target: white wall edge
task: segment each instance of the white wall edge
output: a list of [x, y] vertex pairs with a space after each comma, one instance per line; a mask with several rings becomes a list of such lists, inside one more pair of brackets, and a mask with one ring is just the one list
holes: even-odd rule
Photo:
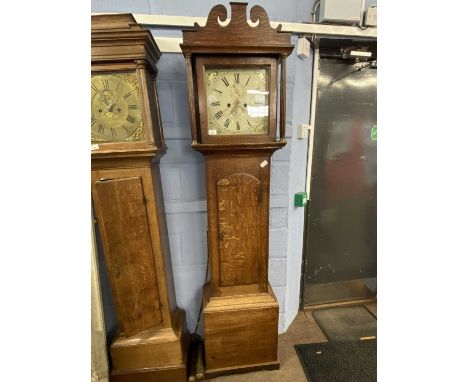
[[153, 35], [154, 38], [159, 48], [162, 53], [181, 53], [181, 50], [180, 45], [183, 41], [182, 38], [174, 37], [158, 37]]

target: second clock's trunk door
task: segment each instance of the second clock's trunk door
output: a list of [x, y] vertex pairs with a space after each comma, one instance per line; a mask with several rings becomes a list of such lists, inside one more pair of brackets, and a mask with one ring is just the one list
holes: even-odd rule
[[137, 177], [100, 181], [95, 183], [95, 194], [99, 200], [95, 204], [103, 243], [106, 248], [106, 261], [111, 281], [116, 307], [122, 328], [127, 336], [132, 335], [157, 324], [161, 322], [161, 312], [159, 306], [159, 300], [153, 253], [149, 229], [147, 213], [141, 178]]

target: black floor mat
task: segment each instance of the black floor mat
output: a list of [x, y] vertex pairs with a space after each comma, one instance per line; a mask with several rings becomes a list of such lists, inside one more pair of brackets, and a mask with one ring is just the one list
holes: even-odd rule
[[363, 341], [331, 342], [295, 345], [295, 348], [307, 378], [308, 382], [372, 382], [377, 381], [377, 340], [365, 340]]
[[359, 338], [377, 336], [377, 319], [362, 305], [357, 306], [333, 308], [317, 310], [312, 313], [315, 320], [329, 341], [346, 341], [359, 340]]

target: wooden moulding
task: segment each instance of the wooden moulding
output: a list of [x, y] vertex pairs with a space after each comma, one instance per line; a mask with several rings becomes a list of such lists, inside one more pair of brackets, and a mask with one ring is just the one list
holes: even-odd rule
[[274, 370], [279, 369], [279, 362], [277, 356], [278, 335], [277, 337], [279, 306], [270, 284], [266, 293], [260, 293], [234, 296], [216, 297], [210, 296], [210, 289], [207, 284], [204, 289], [205, 349], [205, 360], [206, 364], [205, 377], [210, 378], [225, 374], [242, 373], [258, 370]]
[[183, 53], [214, 53], [218, 54], [227, 52], [232, 53], [257, 54], [288, 54], [292, 51], [293, 47], [290, 42], [291, 37], [290, 33], [281, 32], [281, 24], [274, 28], [271, 27], [267, 13], [263, 8], [257, 5], [252, 7], [250, 11], [250, 21], [254, 26], [249, 25], [246, 17], [247, 9], [247, 2], [230, 2], [232, 14], [230, 22], [225, 26], [218, 24], [218, 20], [222, 23], [226, 22], [227, 18], [227, 9], [221, 4], [214, 6], [209, 13], [205, 27], [201, 27], [198, 23], [195, 23], [193, 30], [183, 30], [183, 41], [181, 48]]
[[230, 144], [203, 144], [195, 143], [191, 145], [193, 149], [202, 153], [205, 155], [220, 155], [227, 153], [230, 155], [250, 155], [254, 154], [265, 155], [272, 155], [274, 151], [280, 149], [286, 145], [286, 142], [270, 142], [266, 143], [252, 143]]
[[153, 369], [147, 369], [137, 370], [130, 372], [116, 373], [112, 372], [110, 379], [111, 382], [183, 382], [187, 380], [186, 374], [185, 367], [163, 367], [165, 368]]
[[[192, 141], [194, 149], [200, 151], [205, 148], [198, 144], [215, 144], [219, 146], [219, 150], [230, 145], [238, 144], [238, 148], [249, 148], [249, 146], [242, 147], [241, 144], [246, 143], [258, 142], [267, 143], [276, 141], [277, 90], [276, 85], [278, 77], [281, 83], [279, 104], [280, 116], [280, 142], [285, 142], [285, 115], [286, 95], [285, 72], [286, 58], [294, 48], [291, 42], [291, 33], [281, 31], [281, 25], [272, 28], [266, 11], [261, 7], [256, 5], [251, 8], [249, 21], [247, 17], [247, 2], [230, 2], [231, 8], [231, 19], [227, 22], [228, 16], [227, 8], [220, 4], [212, 8], [207, 19], [206, 25], [202, 27], [196, 23], [192, 29], [183, 30], [183, 42], [180, 46], [186, 60], [189, 98], [189, 107], [192, 132]], [[222, 137], [207, 136], [206, 107], [204, 93], [204, 81], [202, 73], [205, 67], [204, 63], [217, 66], [230, 66], [249, 65], [267, 67], [269, 71], [271, 97], [269, 106], [271, 111], [269, 119], [269, 130], [268, 135], [250, 135], [246, 137], [239, 135]], [[279, 62], [282, 67], [280, 77], [278, 70]]]
[[137, 23], [132, 14], [113, 14], [109, 15], [93, 15], [91, 21], [91, 63], [119, 62], [139, 60], [143, 60], [147, 61], [152, 71], [157, 72], [156, 64], [160, 57], [161, 53], [150, 31]]

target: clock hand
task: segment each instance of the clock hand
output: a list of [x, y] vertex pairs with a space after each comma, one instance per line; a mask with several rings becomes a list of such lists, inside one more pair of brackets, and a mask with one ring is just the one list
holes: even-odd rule
[[107, 97], [104, 96], [102, 90], [100, 93], [100, 101], [105, 103], [108, 107], [109, 103], [107, 101]]
[[115, 105], [116, 99], [116, 92], [114, 92], [114, 98], [111, 104], [107, 106], [108, 111], [114, 111], [112, 110], [114, 105]]
[[233, 107], [231, 108], [230, 112], [231, 116], [236, 108], [237, 107], [238, 107], [240, 102], [239, 99], [235, 99], [234, 104], [233, 102]]
[[108, 105], [107, 110], [108, 111], [112, 111], [113, 106], [114, 107], [116, 99], [117, 99], [117, 91], [119, 88], [120, 84], [122, 81], [122, 79], [120, 79], [119, 84], [118, 82], [117, 86], [114, 91], [114, 99], [110, 105]]

